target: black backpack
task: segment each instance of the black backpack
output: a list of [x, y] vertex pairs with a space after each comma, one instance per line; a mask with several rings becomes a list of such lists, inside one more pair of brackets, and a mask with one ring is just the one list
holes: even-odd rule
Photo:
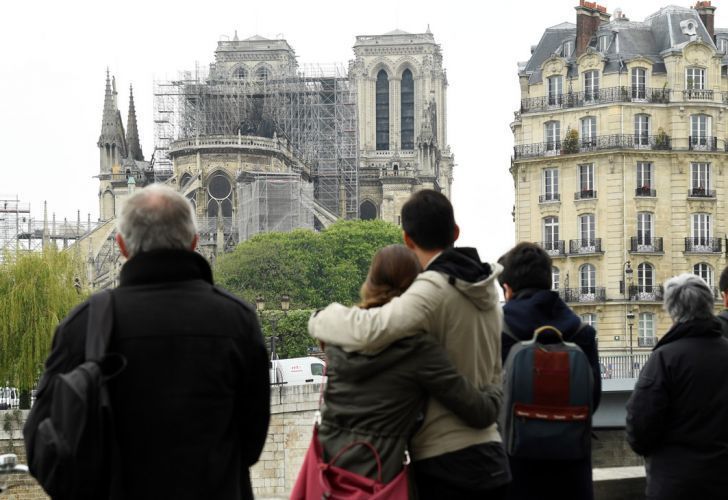
[[113, 310], [112, 295], [110, 291], [105, 291], [92, 296], [89, 301], [88, 324], [86, 334], [85, 361], [68, 373], [54, 375], [38, 395], [23, 430], [30, 472], [51, 497], [79, 499], [90, 498], [108, 498], [110, 481], [112, 453], [116, 453], [113, 443], [112, 416], [107, 382], [121, 372], [127, 363], [122, 355], [105, 353], [110, 341], [113, 323]]

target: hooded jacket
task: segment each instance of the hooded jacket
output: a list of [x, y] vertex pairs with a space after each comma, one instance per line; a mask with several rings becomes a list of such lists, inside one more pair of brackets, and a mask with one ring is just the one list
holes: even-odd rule
[[[422, 416], [428, 396], [435, 398], [471, 427], [484, 428], [495, 422], [502, 395], [500, 388], [490, 386], [483, 392], [478, 391], [468, 380], [461, 376], [447, 358], [444, 350], [431, 335], [417, 335], [396, 342], [377, 355], [367, 355], [346, 352], [338, 347], [327, 345], [325, 349], [327, 356], [327, 381], [319, 437], [328, 460], [351, 442], [363, 440], [373, 445], [382, 459], [382, 478], [385, 483], [391, 481], [402, 468], [405, 450], [418, 424], [422, 424]], [[343, 454], [335, 464], [371, 478], [376, 478], [376, 462], [368, 448], [358, 446]]]
[[[475, 249], [452, 249], [444, 250], [413, 283], [405, 293], [380, 308], [363, 309], [332, 304], [309, 319], [309, 332], [319, 340], [341, 347], [345, 350], [375, 353], [397, 340], [423, 333], [434, 335], [460, 372], [475, 386], [480, 388], [501, 383], [500, 335], [502, 324], [502, 316], [495, 280], [503, 268], [498, 264], [482, 264]], [[502, 441], [495, 424], [483, 429], [471, 428], [436, 400], [431, 399], [428, 404], [425, 421], [413, 441], [414, 460], [420, 460], [463, 449], [476, 444]]]
[[728, 425], [728, 384], [728, 340], [722, 337], [721, 326], [716, 318], [677, 323], [660, 340], [642, 371], [627, 405], [626, 431], [628, 441], [636, 453], [646, 456], [647, 484], [647, 498], [672, 499], [696, 498], [707, 499], [726, 498], [728, 489]]

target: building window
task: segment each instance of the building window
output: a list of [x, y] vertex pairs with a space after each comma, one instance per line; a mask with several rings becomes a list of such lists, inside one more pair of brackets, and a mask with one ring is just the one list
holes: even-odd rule
[[691, 115], [690, 120], [690, 147], [694, 149], [705, 149], [710, 145], [711, 123], [711, 118], [707, 115], [700, 114], [698, 115]]
[[589, 294], [596, 294], [596, 274], [595, 267], [590, 264], [584, 264], [579, 268], [580, 284], [580, 295]]
[[596, 329], [597, 321], [597, 317], [595, 313], [585, 313], [580, 316], [581, 321], [595, 329]]
[[691, 232], [693, 247], [694, 251], [698, 247], [706, 247], [710, 248], [712, 232], [711, 221], [711, 215], [706, 213], [696, 213], [692, 215], [692, 225]]
[[[414, 150], [414, 84], [412, 72], [407, 68], [402, 74], [401, 87], [401, 146], [403, 150]], [[433, 135], [437, 132], [433, 130]]]
[[595, 198], [594, 171], [594, 164], [588, 164], [578, 165], [579, 185], [579, 199], [591, 198]]
[[643, 312], [639, 314], [638, 327], [638, 346], [643, 347], [649, 347], [654, 345], [655, 333], [655, 314], [647, 312]]
[[642, 68], [633, 68], [631, 71], [631, 95], [632, 99], [646, 99], [646, 70]]
[[694, 264], [693, 273], [703, 279], [706, 283], [712, 290], [713, 286], [713, 268], [709, 264], [705, 263]]
[[595, 246], [595, 219], [594, 214], [585, 214], [580, 216], [579, 217], [579, 239], [581, 240], [580, 248]]
[[653, 244], [652, 240], [653, 238], [653, 214], [649, 212], [639, 212], [637, 215], [637, 246], [648, 246]]
[[634, 118], [634, 142], [636, 146], [649, 146], [649, 115], [643, 114], [637, 114]]
[[560, 106], [562, 102], [563, 82], [563, 76], [552, 76], [547, 79], [548, 85], [548, 102], [549, 106]]
[[563, 45], [563, 57], [565, 58], [569, 58], [573, 54], [574, 42], [572, 41], [565, 41]]
[[381, 69], [377, 75], [376, 88], [376, 150], [389, 150], [389, 84], [387, 72]]
[[691, 163], [691, 187], [690, 194], [694, 196], [708, 196], [710, 193], [711, 182], [710, 169], [710, 163]]
[[718, 38], [718, 48], [719, 52], [726, 53], [728, 50], [728, 39], [724, 38]]
[[599, 72], [595, 70], [584, 72], [584, 97], [585, 101], [597, 101], [599, 98]]
[[652, 163], [648, 162], [638, 162], [636, 170], [637, 172], [637, 195], [644, 196], [655, 196], [652, 192], [652, 188], [654, 184]]
[[233, 74], [233, 78], [243, 80], [241, 79], [246, 79], [248, 78], [248, 74], [247, 70], [243, 67], [238, 67], [234, 70]]
[[360, 220], [372, 220], [377, 218], [377, 210], [374, 204], [370, 200], [366, 200], [361, 203], [360, 208]]
[[256, 70], [255, 75], [257, 80], [263, 82], [264, 82], [268, 81], [270, 77], [270, 73], [267, 67], [261, 67], [260, 68]]
[[551, 289], [555, 291], [559, 291], [560, 281], [560, 272], [558, 268], [556, 267], [552, 267], [552, 285]]
[[232, 197], [233, 195], [232, 184], [227, 176], [222, 173], [216, 173], [209, 179], [207, 188], [209, 200], [207, 207], [207, 217], [217, 217], [220, 215], [223, 217], [232, 217]]
[[638, 293], [642, 294], [647, 293], [653, 293], [654, 281], [654, 268], [651, 264], [645, 263], [640, 263], [637, 270], [638, 286]]
[[559, 253], [559, 221], [558, 217], [552, 217], [545, 217], [543, 220], [543, 248], [551, 255]]
[[691, 90], [703, 90], [705, 87], [705, 69], [701, 68], [686, 68], [686, 89]]
[[599, 52], [604, 53], [608, 50], [609, 44], [609, 36], [607, 35], [602, 35], [598, 37]]
[[548, 168], [543, 170], [543, 185], [544, 187], [543, 192], [544, 194], [543, 201], [559, 201], [559, 170], [556, 168]]
[[550, 152], [558, 152], [561, 150], [560, 137], [560, 121], [551, 121], [546, 123], [544, 129], [546, 148], [547, 153]]
[[581, 120], [581, 142], [583, 148], [590, 148], [596, 146], [596, 140], [597, 132], [596, 117], [590, 117], [586, 117]]

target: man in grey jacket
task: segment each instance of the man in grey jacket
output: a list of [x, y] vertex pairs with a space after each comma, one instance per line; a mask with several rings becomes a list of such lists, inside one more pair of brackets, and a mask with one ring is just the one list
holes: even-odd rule
[[[445, 196], [432, 190], [423, 190], [414, 194], [401, 210], [405, 244], [414, 251], [425, 270], [418, 277], [406, 292], [380, 308], [363, 309], [332, 304], [309, 320], [309, 332], [319, 340], [339, 346], [349, 351], [376, 352], [399, 339], [423, 333], [433, 334], [445, 348], [450, 358], [463, 375], [478, 388], [501, 382], [500, 336], [502, 317], [495, 280], [502, 269], [500, 265], [481, 263], [476, 250], [471, 248], [454, 248], [453, 244], [459, 235], [459, 228], [455, 223], [452, 206]], [[424, 423], [413, 440], [414, 470], [420, 498], [502, 498], [511, 478], [500, 436], [495, 424], [483, 429], [469, 427], [436, 401], [431, 400], [428, 405]]]

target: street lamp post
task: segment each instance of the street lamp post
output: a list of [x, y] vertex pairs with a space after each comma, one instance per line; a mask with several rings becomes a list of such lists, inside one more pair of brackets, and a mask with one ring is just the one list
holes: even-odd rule
[[629, 358], [631, 378], [634, 378], [633, 338], [633, 328], [635, 315], [631, 306], [632, 295], [631, 291], [633, 280], [633, 270], [630, 261], [626, 261], [623, 268], [624, 274], [624, 293], [627, 303], [625, 306], [626, 310], [626, 317], [629, 333]]

